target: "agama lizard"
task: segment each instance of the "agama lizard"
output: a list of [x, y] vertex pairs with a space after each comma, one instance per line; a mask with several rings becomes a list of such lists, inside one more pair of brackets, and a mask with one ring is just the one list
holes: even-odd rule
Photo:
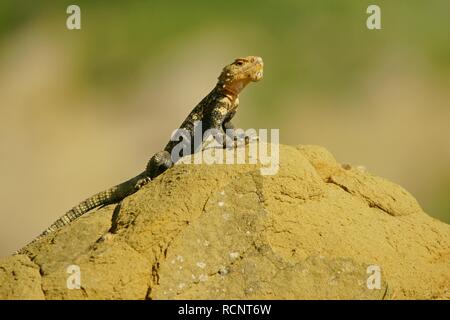
[[[190, 141], [194, 141], [194, 122], [202, 121], [202, 135], [206, 130], [215, 129], [225, 136], [227, 129], [235, 129], [231, 121], [237, 110], [239, 103], [238, 95], [248, 83], [259, 81], [263, 76], [263, 59], [254, 55], [242, 58], [238, 58], [232, 63], [224, 67], [218, 78], [217, 84], [207, 96], [194, 108], [181, 125], [179, 129], [183, 129], [191, 135]], [[174, 165], [172, 150], [180, 142], [170, 140], [163, 151], [156, 153], [148, 162], [145, 170], [133, 178], [109, 189], [96, 194], [87, 199], [71, 209], [57, 220], [53, 224], [30, 243], [14, 253], [19, 254], [28, 252], [28, 246], [41, 239], [48, 234], [53, 232], [70, 223], [94, 208], [120, 202], [126, 197], [136, 192], [144, 185]], [[197, 151], [199, 146], [192, 145], [187, 154], [180, 154], [176, 156], [185, 156]]]

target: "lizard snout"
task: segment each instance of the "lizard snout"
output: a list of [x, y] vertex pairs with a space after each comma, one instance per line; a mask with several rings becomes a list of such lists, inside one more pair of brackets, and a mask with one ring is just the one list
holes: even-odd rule
[[260, 63], [258, 64], [263, 65], [263, 61], [261, 57], [256, 57], [255, 60], [255, 62]]

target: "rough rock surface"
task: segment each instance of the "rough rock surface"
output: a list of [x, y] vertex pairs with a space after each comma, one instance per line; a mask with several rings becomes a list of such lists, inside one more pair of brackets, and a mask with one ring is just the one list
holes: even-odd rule
[[[326, 149], [316, 146], [301, 146], [295, 147], [280, 145], [280, 168], [277, 175], [261, 176], [258, 165], [177, 165], [120, 204], [108, 206], [86, 215], [68, 226], [38, 242], [31, 248], [29, 256], [19, 255], [0, 260], [0, 299], [263, 299], [267, 298], [284, 299], [450, 299], [450, 226], [428, 216], [409, 193], [399, 186], [354, 167], [340, 165]], [[67, 289], [68, 265], [80, 266], [81, 289]], [[366, 284], [371, 275], [366, 269], [370, 266], [378, 266], [381, 271], [381, 289], [369, 289]]]

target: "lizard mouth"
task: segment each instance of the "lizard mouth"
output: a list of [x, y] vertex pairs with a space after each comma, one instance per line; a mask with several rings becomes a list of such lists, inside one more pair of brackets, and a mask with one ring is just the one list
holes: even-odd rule
[[262, 79], [263, 77], [263, 70], [258, 71], [255, 75], [254, 80], [254, 81], [258, 81]]

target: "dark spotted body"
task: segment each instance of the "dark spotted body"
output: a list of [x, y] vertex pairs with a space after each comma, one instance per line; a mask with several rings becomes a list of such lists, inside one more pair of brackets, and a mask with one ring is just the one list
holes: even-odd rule
[[[179, 129], [184, 129], [189, 135], [189, 139], [193, 141], [195, 121], [202, 121], [202, 134], [209, 129], [216, 129], [224, 135], [226, 129], [234, 129], [231, 120], [235, 114], [239, 104], [238, 93], [250, 82], [258, 81], [262, 78], [263, 64], [261, 57], [250, 56], [243, 58], [238, 58], [231, 64], [225, 67], [219, 77], [219, 81], [210, 93], [194, 108], [181, 125]], [[102, 192], [96, 194], [69, 210], [29, 244], [14, 254], [28, 253], [28, 247], [45, 236], [72, 222], [87, 212], [98, 207], [119, 202], [126, 197], [138, 191], [141, 187], [161, 174], [172, 166], [174, 162], [172, 151], [179, 142], [170, 140], [163, 150], [155, 154], [148, 162], [145, 170], [133, 178]], [[199, 151], [201, 145], [196, 146], [192, 144], [188, 153]], [[185, 157], [187, 154], [180, 154]]]
[[[189, 132], [189, 139], [192, 146], [189, 153], [193, 153], [197, 151], [201, 148], [201, 144], [194, 145], [194, 127], [197, 122], [201, 122], [202, 126], [201, 136], [209, 129], [216, 129], [225, 134], [225, 130], [228, 128], [232, 128], [231, 120], [235, 114], [238, 107], [239, 100], [228, 93], [220, 86], [218, 85], [195, 107], [180, 126], [179, 129], [183, 129]], [[164, 150], [171, 154], [174, 147], [179, 143], [180, 139], [173, 141], [169, 141]], [[189, 154], [181, 154], [181, 156], [185, 156]]]

